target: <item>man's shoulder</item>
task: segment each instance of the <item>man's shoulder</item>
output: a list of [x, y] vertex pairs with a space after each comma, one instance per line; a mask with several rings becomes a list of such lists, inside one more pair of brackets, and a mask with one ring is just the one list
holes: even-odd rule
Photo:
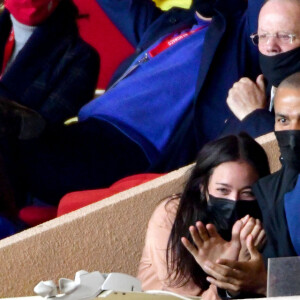
[[81, 55], [85, 56], [85, 57], [89, 56], [94, 58], [95, 59], [99, 59], [99, 55], [96, 49], [90, 44], [84, 40], [79, 36], [74, 36], [73, 41], [73, 46], [72, 48], [70, 44], [69, 47], [69, 52], [75, 51]]
[[280, 182], [284, 181], [284, 183], [290, 182], [294, 177], [297, 177], [298, 172], [295, 170], [283, 165], [282, 168], [275, 172], [269, 175], [258, 180], [257, 184], [265, 185], [268, 184], [273, 184], [280, 181]]
[[279, 170], [273, 173], [258, 180], [259, 181], [255, 184], [267, 184], [271, 182], [272, 183], [277, 181], [283, 176], [284, 172], [284, 168], [280, 168]]
[[160, 38], [175, 31], [176, 31], [193, 26], [196, 23], [195, 12], [193, 9], [173, 8], [161, 14], [158, 18], [154, 20], [144, 33], [142, 38], [138, 45], [138, 48], [146, 48], [157, 41]]
[[276, 203], [282, 201], [284, 194], [288, 192], [292, 189], [295, 184], [298, 175], [296, 171], [290, 168], [283, 166], [280, 170], [268, 176], [264, 177], [260, 179], [255, 183], [253, 187], [253, 191], [255, 194], [259, 202], [262, 207], [270, 207]]

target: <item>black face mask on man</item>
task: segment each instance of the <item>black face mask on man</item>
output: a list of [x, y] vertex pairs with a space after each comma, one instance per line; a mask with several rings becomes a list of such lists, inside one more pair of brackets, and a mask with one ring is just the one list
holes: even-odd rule
[[294, 73], [300, 71], [300, 47], [299, 47], [292, 50], [282, 53], [275, 55], [269, 56], [259, 53], [259, 60], [261, 69], [264, 76], [267, 80], [270, 85], [277, 87], [285, 78]]
[[216, 0], [194, 0], [193, 2], [193, 6], [195, 10], [199, 12], [199, 13], [205, 17], [212, 17], [215, 13], [215, 9], [214, 11]]
[[284, 165], [285, 164], [291, 168], [300, 171], [300, 130], [285, 130], [283, 131], [275, 131], [275, 133], [279, 146]]
[[207, 205], [208, 211], [211, 217], [210, 223], [214, 224], [218, 232], [225, 240], [229, 241], [231, 238], [231, 234], [232, 228], [235, 222], [240, 219], [247, 215], [256, 218], [261, 219], [261, 214], [260, 209], [256, 200], [238, 200], [236, 201], [224, 198], [219, 198], [209, 195], [209, 199]]

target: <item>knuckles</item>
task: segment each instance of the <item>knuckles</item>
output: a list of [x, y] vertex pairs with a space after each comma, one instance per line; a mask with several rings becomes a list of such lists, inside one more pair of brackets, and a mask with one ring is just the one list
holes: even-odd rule
[[240, 292], [242, 288], [243, 287], [239, 284], [234, 284], [232, 288], [233, 291], [236, 292]]

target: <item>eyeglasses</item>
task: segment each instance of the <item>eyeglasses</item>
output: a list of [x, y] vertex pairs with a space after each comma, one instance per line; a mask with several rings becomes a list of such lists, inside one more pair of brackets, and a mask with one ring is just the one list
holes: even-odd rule
[[288, 44], [288, 43], [292, 44], [296, 37], [296, 34], [289, 33], [278, 33], [278, 32], [274, 34], [267, 33], [257, 34], [251, 34], [250, 37], [251, 38], [254, 45], [262, 44], [263, 45], [268, 43], [270, 38], [275, 38], [278, 44]]

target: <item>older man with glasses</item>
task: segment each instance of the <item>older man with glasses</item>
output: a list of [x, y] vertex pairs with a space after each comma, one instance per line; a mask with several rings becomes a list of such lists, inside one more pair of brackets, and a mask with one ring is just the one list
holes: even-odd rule
[[263, 74], [259, 75], [255, 82], [246, 77], [241, 78], [229, 91], [227, 101], [229, 107], [235, 116], [229, 120], [225, 129], [225, 133], [245, 130], [255, 137], [273, 130], [273, 101], [277, 87], [284, 78], [300, 70], [300, 27], [299, 23], [300, 13], [300, 0], [268, 0], [262, 8], [259, 15], [258, 26], [258, 32], [250, 36], [254, 44], [258, 46], [260, 65]]

